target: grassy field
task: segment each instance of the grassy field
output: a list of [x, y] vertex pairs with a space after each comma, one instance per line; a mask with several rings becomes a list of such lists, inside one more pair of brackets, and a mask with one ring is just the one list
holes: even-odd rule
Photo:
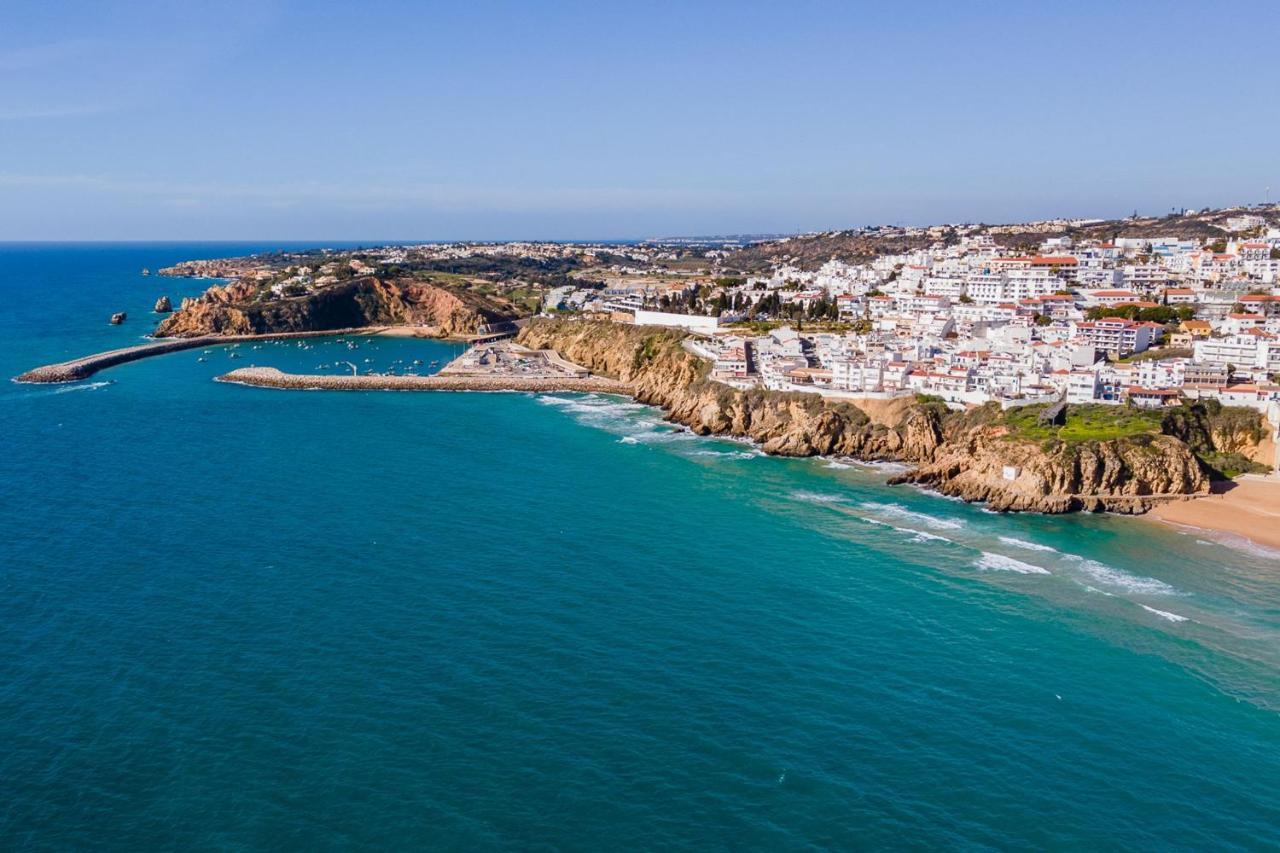
[[1003, 421], [1010, 428], [1012, 436], [1036, 440], [1058, 439], [1070, 442], [1101, 441], [1144, 434], [1158, 434], [1161, 430], [1162, 413], [1138, 408], [1092, 404], [1067, 406], [1066, 421], [1062, 426], [1038, 423], [1039, 414], [1048, 406], [1035, 405], [1012, 408], [1004, 413]]

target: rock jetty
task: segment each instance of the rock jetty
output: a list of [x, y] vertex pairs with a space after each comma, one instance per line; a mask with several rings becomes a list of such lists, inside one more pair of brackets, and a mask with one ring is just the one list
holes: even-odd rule
[[558, 392], [601, 393], [631, 395], [633, 390], [627, 383], [603, 377], [552, 377], [449, 375], [409, 376], [371, 375], [334, 375], [292, 374], [268, 367], [239, 368], [219, 377], [218, 381], [270, 388], [293, 390], [331, 390], [354, 391], [384, 390], [422, 391], [508, 391], [550, 393]]
[[77, 381], [87, 378], [103, 369], [153, 356], [205, 346], [214, 346], [253, 341], [265, 341], [335, 335], [366, 334], [379, 332], [378, 328], [363, 329], [342, 329], [330, 331], [236, 336], [208, 336], [171, 339], [98, 353], [60, 363], [37, 367], [14, 378], [17, 383], [57, 383]]

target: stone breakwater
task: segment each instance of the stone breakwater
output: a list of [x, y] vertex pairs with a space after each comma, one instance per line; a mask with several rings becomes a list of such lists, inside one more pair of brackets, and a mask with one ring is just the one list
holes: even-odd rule
[[37, 367], [14, 378], [17, 383], [59, 383], [83, 380], [104, 369], [145, 358], [193, 348], [249, 342], [327, 336], [376, 333], [379, 328], [361, 328], [316, 332], [276, 333], [253, 335], [209, 335], [197, 337], [171, 339], [98, 353], [64, 362]]
[[261, 387], [291, 390], [331, 390], [354, 391], [381, 390], [425, 391], [507, 391], [548, 393], [559, 392], [601, 393], [631, 395], [633, 389], [627, 383], [601, 377], [451, 376], [445, 375], [415, 376], [289, 374], [274, 368], [246, 366], [218, 377], [218, 381]]

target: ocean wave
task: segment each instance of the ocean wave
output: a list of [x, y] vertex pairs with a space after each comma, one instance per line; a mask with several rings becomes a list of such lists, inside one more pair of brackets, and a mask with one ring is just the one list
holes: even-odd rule
[[750, 451], [700, 449], [692, 451], [689, 455], [694, 456], [744, 460], [757, 458], [757, 454]]
[[49, 394], [56, 395], [80, 391], [86, 391], [97, 390], [114, 384], [113, 381], [108, 380], [59, 386], [47, 392]]
[[1073, 563], [1096, 583], [1118, 589], [1123, 592], [1152, 595], [1172, 595], [1177, 593], [1176, 589], [1165, 582], [1152, 578], [1132, 574], [1097, 561], [1080, 557], [1076, 555], [1068, 555], [1067, 559]]
[[864, 467], [879, 470], [886, 473], [900, 473], [909, 470], [911, 466], [905, 463], [891, 461], [873, 460], [858, 460], [857, 464]]
[[652, 412], [652, 407], [618, 398], [595, 394], [581, 396], [540, 395], [536, 398], [539, 404], [549, 406], [568, 413], [582, 424], [633, 439], [624, 443], [632, 443], [673, 440], [683, 440], [697, 437], [682, 430], [675, 429], [665, 422], [652, 416], [638, 417], [639, 412]]
[[1052, 547], [1029, 541], [1007, 536], [1000, 536], [999, 541], [1010, 546], [1032, 551], [1057, 553], [1056, 549]]
[[1280, 559], [1280, 550], [1259, 544], [1242, 536], [1226, 532], [1214, 532], [1214, 542], [1207, 543], [1215, 546], [1228, 548], [1235, 551], [1268, 560]]
[[940, 541], [954, 544], [954, 540], [947, 537], [936, 534], [904, 527], [894, 527], [894, 529], [904, 533], [908, 533], [913, 535], [913, 540], [918, 542], [931, 541]]
[[829, 461], [824, 467], [828, 469], [841, 470], [846, 470], [851, 468], [852, 466], [845, 463], [834, 461]]
[[823, 493], [804, 491], [794, 491], [789, 494], [793, 499], [811, 503], [827, 504], [836, 503], [841, 503], [846, 500], [843, 496], [827, 493]]
[[872, 502], [863, 502], [860, 507], [870, 512], [879, 513], [895, 518], [916, 520], [936, 529], [955, 530], [964, 527], [964, 522], [957, 520], [940, 518], [923, 513], [911, 510], [899, 504], [887, 504]]
[[1189, 618], [1178, 614], [1150, 607], [1144, 604], [1139, 605], [1143, 609], [1162, 618], [1175, 623], [1189, 621]]
[[1024, 562], [1001, 554], [989, 552], [983, 552], [975, 562], [976, 567], [985, 570], [1010, 571], [1023, 574], [1038, 574], [1047, 575], [1051, 574], [1048, 570], [1042, 567]]

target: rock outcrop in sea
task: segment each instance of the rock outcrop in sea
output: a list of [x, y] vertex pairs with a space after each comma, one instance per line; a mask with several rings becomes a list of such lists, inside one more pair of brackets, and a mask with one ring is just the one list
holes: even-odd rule
[[171, 313], [173, 309], [171, 301], [167, 295], [162, 295], [157, 300], [154, 306], [153, 311], [156, 313]]
[[[639, 401], [661, 407], [671, 419], [702, 435], [732, 435], [757, 441], [766, 453], [788, 456], [837, 455], [868, 461], [899, 461], [913, 466], [891, 481], [916, 483], [967, 501], [982, 501], [995, 510], [1058, 513], [1083, 510], [1140, 513], [1162, 500], [1209, 493], [1209, 471], [1188, 442], [1175, 434], [1138, 434], [1104, 440], [1029, 440], [1010, 429], [996, 403], [961, 412], [950, 411], [942, 403], [911, 401], [897, 410], [891, 423], [876, 422], [853, 403], [809, 393], [736, 389], [709, 378], [709, 363], [683, 348], [684, 333], [672, 330], [573, 320], [537, 319], [522, 330], [517, 342], [537, 349], [548, 348], [594, 372], [628, 382]], [[1216, 448], [1212, 427], [1194, 423], [1187, 428], [1204, 431], [1203, 447]], [[1185, 406], [1193, 422], [1205, 413]], [[1232, 433], [1237, 450], [1243, 436]]]
[[258, 284], [246, 280], [211, 286], [201, 297], [184, 299], [179, 309], [157, 326], [155, 337], [184, 337], [214, 334], [233, 335], [313, 331], [387, 325], [414, 325], [430, 336], [453, 337], [475, 334], [485, 325], [515, 319], [508, 307], [466, 290], [405, 279], [388, 280], [370, 275], [327, 286], [302, 296], [285, 298], [263, 298]]

